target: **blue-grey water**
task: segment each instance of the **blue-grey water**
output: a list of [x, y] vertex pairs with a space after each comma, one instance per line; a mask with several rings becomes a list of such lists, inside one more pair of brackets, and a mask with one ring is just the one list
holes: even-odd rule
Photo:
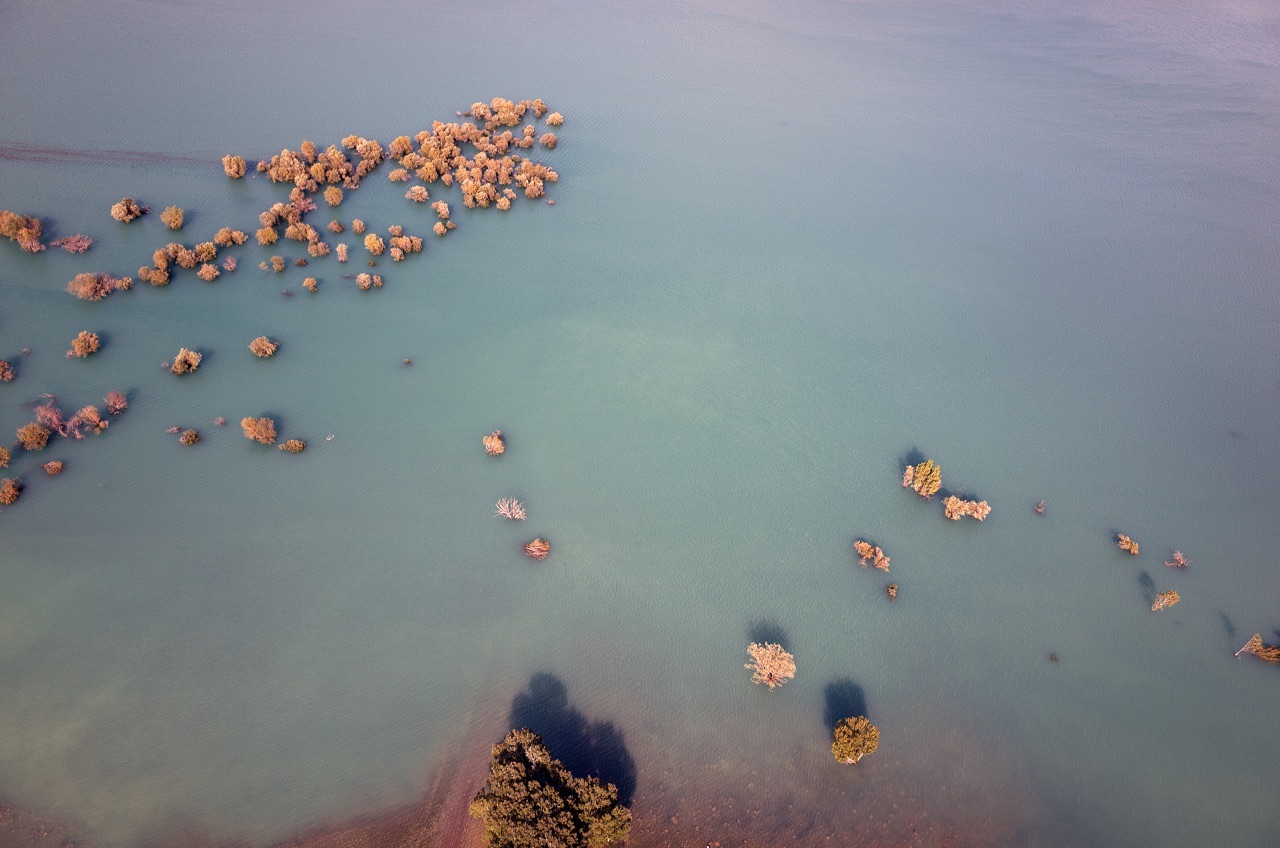
[[[340, 4], [119, 2], [0, 4], [0, 208], [44, 217], [49, 235], [91, 234], [90, 253], [29, 255], [0, 242], [0, 357], [17, 363], [18, 379], [0, 386], [0, 433], [13, 433], [45, 391], [71, 409], [126, 389], [131, 407], [103, 436], [14, 457], [27, 491], [0, 515], [0, 800], [63, 821], [96, 845], [168, 844], [178, 833], [256, 845], [415, 799], [476, 717], [495, 738], [534, 674], [553, 674], [588, 720], [613, 723], [633, 764], [637, 831], [788, 844], [911, 843], [953, 829], [974, 843], [1037, 846], [1272, 846], [1280, 843], [1280, 670], [1231, 655], [1255, 632], [1280, 641], [1275, 492], [1280, 405], [1280, 10], [1266, 2], [873, 2]], [[240, 226], [288, 192], [264, 179], [226, 180], [217, 159], [232, 151], [253, 162], [308, 138], [323, 146], [352, 133], [390, 141], [493, 97], [542, 98], [566, 116], [559, 147], [539, 156], [560, 172], [552, 206], [521, 200], [511, 212], [463, 209], [456, 191], [435, 185], [460, 227], [442, 240], [383, 168], [312, 223], [357, 217], [427, 236], [424, 255], [378, 264], [387, 287], [363, 294], [341, 275], [363, 270], [357, 237], [347, 267], [326, 259], [277, 275], [257, 270], [262, 258], [301, 255], [296, 243], [236, 249], [241, 269], [207, 285], [190, 274], [86, 304], [63, 291], [77, 271], [131, 273], [171, 237], [154, 214], [124, 227], [106, 213], [122, 195], [187, 209], [186, 242]], [[991, 518], [954, 524], [898, 484], [904, 459], [917, 452], [942, 463], [945, 487], [988, 499]], [[833, 763], [826, 711], [860, 699], [882, 732], [879, 752], [852, 768]], [[799, 664], [796, 680], [772, 694], [747, 683], [745, 644], [779, 628]], [[235, 422], [266, 413], [311, 446], [296, 458], [245, 441]], [[853, 537], [871, 537], [893, 557], [890, 576], [856, 567]], [[183, 345], [207, 354], [199, 373], [179, 380], [158, 367]], [[82, 362], [62, 355], [80, 329], [102, 333], [103, 351]], [[523, 498], [530, 518], [519, 526], [491, 516], [501, 495]], [[505, 457], [485, 458], [479, 437], [498, 427], [510, 436]], [[283, 342], [275, 358], [257, 361], [243, 346], [264, 333]], [[518, 549], [536, 534], [552, 540], [552, 557], [534, 565]], [[1151, 589], [1180, 591], [1178, 607], [1149, 613]], [[184, 449], [166, 427], [197, 426], [205, 440]], [[1116, 530], [1141, 541], [1137, 559], [1115, 549]], [[1193, 561], [1185, 573], [1162, 565], [1176, 547]], [[67, 470], [50, 480], [38, 463], [56, 457]]]

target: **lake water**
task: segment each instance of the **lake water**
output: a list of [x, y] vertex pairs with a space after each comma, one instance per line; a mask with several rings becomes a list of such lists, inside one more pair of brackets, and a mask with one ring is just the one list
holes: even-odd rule
[[[45, 391], [73, 409], [121, 388], [131, 407], [103, 436], [14, 457], [27, 491], [0, 515], [0, 800], [64, 822], [94, 845], [274, 843], [303, 830], [416, 800], [442, 763], [485, 754], [511, 723], [527, 721], [625, 787], [641, 844], [991, 844], [1037, 846], [1268, 846], [1280, 844], [1280, 670], [1231, 655], [1255, 632], [1280, 641], [1274, 478], [1280, 470], [1280, 10], [1265, 2], [1119, 2], [474, 3], [452, 6], [81, 1], [0, 5], [0, 208], [44, 217], [51, 238], [81, 231], [96, 239], [87, 255], [27, 254], [0, 242], [0, 357], [17, 361], [18, 379], [0, 386], [0, 432], [13, 433]], [[79, 270], [131, 273], [171, 237], [155, 214], [123, 227], [106, 213], [121, 196], [187, 209], [186, 241], [241, 227], [288, 192], [264, 179], [226, 180], [217, 161], [231, 151], [253, 162], [310, 138], [322, 147], [352, 133], [388, 142], [493, 97], [542, 98], [565, 115], [550, 206], [522, 199], [511, 212], [463, 209], [457, 191], [434, 185], [460, 227], [441, 241], [382, 167], [338, 207], [310, 214], [426, 235], [425, 254], [378, 266], [387, 287], [365, 294], [330, 257], [276, 276], [255, 267], [270, 255], [301, 256], [297, 243], [236, 249], [241, 269], [209, 285], [190, 275], [85, 304], [62, 290]], [[945, 487], [989, 500], [990, 519], [953, 523], [898, 484], [906, 458], [938, 460]], [[862, 706], [882, 731], [879, 752], [852, 768], [829, 756], [831, 716]], [[745, 644], [773, 634], [796, 654], [797, 678], [775, 693], [748, 684]], [[264, 413], [311, 446], [296, 458], [245, 441], [234, 422]], [[857, 568], [850, 541], [864, 535], [887, 549], [891, 575]], [[182, 345], [207, 354], [199, 373], [179, 380], [158, 367]], [[62, 356], [82, 328], [104, 336], [103, 350], [84, 362]], [[495, 499], [524, 499], [530, 518], [521, 525], [492, 517]], [[283, 343], [273, 360], [255, 360], [243, 346], [264, 333]], [[484, 457], [479, 438], [497, 427], [510, 437], [502, 459]], [[519, 550], [535, 534], [552, 540], [551, 558], [534, 565]], [[1151, 591], [1178, 589], [1179, 606], [1149, 613]], [[204, 441], [184, 449], [166, 427], [199, 427]], [[1115, 548], [1116, 530], [1142, 543], [1137, 559]], [[1177, 548], [1193, 561], [1184, 573], [1161, 564]], [[38, 463], [57, 457], [67, 470], [49, 480]]]

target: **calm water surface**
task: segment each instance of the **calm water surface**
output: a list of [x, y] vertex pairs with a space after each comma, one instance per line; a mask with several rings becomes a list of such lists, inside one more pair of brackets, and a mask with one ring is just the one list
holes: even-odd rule
[[[637, 819], [750, 823], [754, 838], [781, 845], [829, 832], [909, 838], [910, 826], [954, 822], [1026, 846], [1280, 845], [1277, 669], [1230, 656], [1254, 631], [1280, 641], [1274, 480], [1279, 470], [1280, 14], [1266, 2], [990, 3], [496, 4], [409, 10], [399, 4], [8, 3], [0, 7], [0, 207], [44, 217], [52, 237], [83, 231], [97, 240], [84, 257], [0, 245], [0, 357], [17, 360], [19, 379], [0, 387], [0, 432], [13, 432], [43, 391], [74, 408], [124, 388], [131, 408], [101, 439], [50, 446], [67, 471], [49, 481], [26, 454], [14, 460], [28, 490], [0, 519], [0, 799], [65, 820], [108, 847], [165, 841], [176, 831], [264, 845], [306, 827], [414, 799], [473, 714], [497, 714], [543, 672], [632, 759]], [[216, 162], [227, 151], [254, 161], [308, 138], [323, 146], [354, 132], [388, 142], [490, 97], [542, 98], [566, 116], [559, 146], [543, 158], [561, 173], [554, 205], [469, 211], [442, 185], [460, 229], [403, 264], [381, 263], [386, 289], [360, 294], [328, 259], [274, 276], [256, 263], [297, 247], [239, 249], [240, 270], [208, 285], [188, 275], [89, 305], [62, 292], [78, 270], [131, 273], [170, 238], [155, 215], [123, 228], [106, 211], [120, 196], [186, 208], [188, 242], [228, 225], [246, 229], [286, 191], [259, 178], [230, 184]], [[992, 503], [987, 522], [953, 524], [897, 485], [902, 461], [917, 451], [942, 463], [945, 486]], [[385, 165], [337, 209], [312, 213], [426, 233], [433, 218], [385, 180]], [[831, 763], [826, 712], [860, 698], [882, 731], [880, 752], [853, 770]], [[747, 641], [773, 628], [792, 646], [800, 673], [779, 693], [754, 690], [741, 667]], [[312, 446], [297, 458], [245, 442], [233, 422], [265, 413]], [[883, 575], [853, 566], [851, 538], [869, 536], [889, 550], [901, 596], [889, 607]], [[178, 381], [157, 367], [184, 344], [207, 353], [199, 374]], [[104, 350], [85, 362], [61, 356], [81, 328], [104, 335]], [[525, 499], [531, 518], [519, 526], [490, 517], [500, 495]], [[500, 462], [482, 456], [479, 437], [498, 426], [511, 438]], [[538, 533], [552, 540], [552, 558], [531, 566], [518, 547]], [[256, 361], [243, 346], [263, 333], [283, 342], [272, 361]], [[205, 441], [188, 450], [163, 433], [168, 425], [198, 426]], [[1150, 591], [1175, 588], [1184, 600], [1166, 613], [1148, 613]], [[1136, 560], [1113, 547], [1117, 529], [1142, 542]], [[1161, 564], [1178, 547], [1194, 564], [1181, 574]]]

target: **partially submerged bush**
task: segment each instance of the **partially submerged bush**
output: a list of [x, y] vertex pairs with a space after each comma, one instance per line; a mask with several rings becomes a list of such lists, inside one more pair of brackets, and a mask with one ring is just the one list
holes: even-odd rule
[[194, 445], [200, 441], [200, 437], [198, 431], [194, 429], [187, 429], [180, 434], [179, 441], [182, 446], [190, 446]]
[[42, 450], [47, 446], [52, 430], [37, 422], [30, 422], [16, 430], [16, 436], [21, 446], [28, 451], [35, 451]]
[[126, 223], [133, 221], [144, 214], [145, 210], [141, 207], [132, 199], [125, 196], [122, 200], [112, 206], [110, 212], [112, 218], [119, 222]]
[[855, 764], [864, 756], [875, 752], [878, 748], [879, 730], [864, 716], [844, 718], [836, 724], [833, 734], [832, 754], [839, 763]]
[[764, 684], [772, 689], [784, 684], [795, 676], [796, 668], [793, 655], [785, 650], [780, 644], [772, 643], [759, 644], [753, 642], [746, 648], [751, 661], [744, 666], [753, 672], [751, 680], [756, 684]]
[[242, 419], [241, 424], [243, 432], [246, 438], [267, 445], [275, 443], [277, 437], [274, 419], [267, 417], [255, 418], [247, 417]]
[[964, 500], [952, 494], [943, 500], [944, 512], [945, 517], [956, 522], [967, 515], [983, 522], [992, 509], [986, 501], [978, 501]]
[[86, 358], [100, 349], [101, 343], [98, 335], [87, 330], [81, 332], [72, 340], [70, 349], [66, 353], [66, 358]]
[[1117, 533], [1117, 544], [1119, 548], [1133, 555], [1139, 555], [1139, 544], [1133, 539], [1122, 533]]
[[69, 281], [66, 288], [67, 291], [82, 300], [99, 301], [115, 291], [126, 291], [132, 288], [132, 279], [128, 277], [114, 277], [108, 274], [100, 273], [79, 273]]
[[162, 222], [171, 230], [181, 230], [184, 222], [184, 210], [176, 206], [165, 207], [160, 216]]
[[429, 198], [427, 190], [423, 187], [419, 185], [415, 185], [406, 192], [405, 197], [413, 201], [421, 203], [426, 202]]
[[364, 240], [364, 245], [367, 251], [372, 255], [381, 255], [385, 249], [385, 243], [382, 238], [375, 234], [369, 233]]
[[278, 446], [281, 451], [295, 454], [303, 452], [306, 446], [305, 441], [298, 439], [291, 439], [282, 443]]
[[341, 189], [336, 186], [328, 186], [323, 193], [324, 198], [329, 205], [333, 207], [339, 206], [343, 199], [343, 193]]
[[43, 222], [38, 218], [0, 210], [0, 234], [16, 242], [24, 252], [37, 253], [45, 250], [45, 246], [41, 243]]
[[316, 278], [312, 277], [308, 277], [303, 279], [302, 286], [309, 291], [315, 293], [318, 289], [318, 282]]
[[5, 360], [0, 360], [0, 382], [9, 382], [16, 378], [16, 373], [11, 365], [12, 364]]
[[51, 243], [55, 246], [60, 247], [65, 251], [73, 254], [80, 254], [86, 252], [92, 244], [93, 239], [83, 234], [76, 234], [58, 239]]
[[355, 280], [358, 288], [363, 291], [367, 291], [373, 288], [381, 288], [383, 285], [383, 280], [380, 275], [371, 275], [367, 273], [362, 273], [357, 275]]
[[525, 545], [524, 550], [525, 554], [531, 558], [537, 560], [544, 560], [549, 554], [550, 547], [549, 542], [540, 538], [536, 538]]
[[184, 348], [180, 348], [169, 369], [176, 375], [181, 375], [195, 372], [198, 368], [202, 359], [202, 355], [198, 352]]
[[213, 282], [220, 276], [220, 272], [217, 266], [211, 263], [205, 263], [197, 270], [196, 275], [202, 280], [208, 282]]
[[22, 485], [19, 479], [5, 478], [0, 481], [0, 505], [8, 506], [16, 503], [20, 496], [22, 491]]
[[114, 415], [118, 415], [127, 409], [128, 403], [125, 395], [118, 391], [109, 391], [104, 399], [105, 407], [110, 414]]
[[9, 450], [6, 446], [0, 445], [0, 469], [7, 468], [11, 460], [11, 454]]
[[267, 337], [261, 336], [256, 338], [249, 343], [248, 348], [254, 355], [263, 358], [272, 356], [278, 350], [279, 344], [272, 341]]
[[558, 112], [553, 112], [546, 117], [546, 123], [551, 126], [561, 126], [563, 123], [563, 116]]
[[56, 476], [61, 473], [64, 467], [64, 463], [61, 461], [55, 460], [43, 464], [42, 467], [48, 476]]
[[876, 569], [888, 572], [890, 565], [890, 559], [879, 546], [874, 546], [863, 540], [859, 539], [854, 541], [854, 547], [859, 559], [859, 564], [864, 568], [870, 560]]
[[213, 240], [215, 245], [223, 247], [227, 247], [235, 245], [243, 245], [247, 240], [247, 234], [240, 230], [234, 230], [228, 227], [223, 227], [218, 230], [215, 235]]
[[491, 456], [501, 456], [505, 451], [505, 444], [501, 430], [496, 430], [487, 436], [483, 437], [482, 442], [486, 453]]
[[1156, 611], [1168, 608], [1176, 604], [1180, 601], [1180, 596], [1176, 590], [1168, 590], [1170, 591], [1159, 592], [1155, 597], [1151, 610]]
[[278, 231], [271, 227], [263, 227], [256, 231], [256, 238], [259, 244], [263, 246], [269, 246], [275, 244], [279, 237]]

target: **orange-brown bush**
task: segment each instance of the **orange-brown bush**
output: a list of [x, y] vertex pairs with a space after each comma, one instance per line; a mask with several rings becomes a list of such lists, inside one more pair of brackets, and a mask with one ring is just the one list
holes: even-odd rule
[[128, 277], [117, 278], [105, 273], [79, 273], [67, 285], [67, 291], [80, 299], [92, 301], [98, 301], [115, 291], [126, 291], [132, 288], [132, 279]]
[[536, 538], [525, 545], [524, 550], [526, 555], [536, 560], [544, 560], [549, 554], [550, 546], [548, 542], [540, 538]]
[[198, 431], [194, 429], [187, 429], [181, 433], [179, 440], [180, 444], [184, 446], [192, 446], [200, 441], [200, 437]]
[[11, 364], [5, 360], [0, 360], [0, 382], [10, 382], [15, 378], [16, 374]]
[[197, 277], [206, 282], [211, 282], [215, 280], [220, 276], [220, 272], [216, 265], [209, 263], [204, 263], [197, 271]]
[[383, 285], [383, 279], [378, 275], [371, 275], [367, 273], [362, 273], [356, 276], [356, 283], [359, 289], [366, 292], [372, 288], [381, 288]]
[[444, 236], [447, 231], [445, 224], [443, 222], [437, 221], [433, 227], [433, 232], [439, 236]]
[[0, 234], [16, 242], [23, 251], [35, 253], [45, 250], [45, 246], [41, 243], [43, 223], [40, 219], [32, 216], [26, 216], [8, 211], [0, 211]]
[[285, 260], [280, 256], [276, 255], [271, 257], [270, 262], [270, 267], [273, 272], [280, 273], [284, 271], [286, 267]]
[[309, 291], [315, 293], [318, 289], [318, 282], [316, 278], [312, 277], [308, 277], [303, 280], [302, 285], [305, 288]]
[[50, 476], [56, 476], [61, 473], [64, 467], [63, 461], [53, 460], [42, 465], [43, 470]]
[[254, 355], [263, 358], [272, 356], [278, 350], [279, 344], [272, 341], [267, 336], [261, 336], [256, 338], [249, 343], [248, 348]]
[[233, 179], [240, 179], [245, 175], [246, 169], [246, 163], [243, 157], [238, 155], [225, 155], [222, 160], [222, 165], [227, 176]]
[[108, 412], [113, 415], [118, 415], [127, 409], [128, 405], [126, 396], [122, 392], [116, 391], [109, 391], [104, 399], [104, 405]]
[[335, 253], [338, 262], [344, 262], [348, 261], [348, 245], [344, 243], [341, 243], [336, 246]]
[[364, 245], [367, 251], [372, 255], [381, 255], [385, 250], [385, 244], [382, 238], [375, 234], [369, 233], [364, 240]]
[[306, 445], [304, 441], [299, 439], [291, 439], [281, 443], [278, 447], [281, 450], [290, 453], [299, 454], [305, 449]]
[[984, 520], [991, 511], [990, 505], [985, 501], [964, 500], [954, 495], [950, 495], [943, 499], [944, 513], [945, 517], [956, 522], [966, 516], [972, 517], [980, 521]]
[[242, 419], [241, 424], [243, 432], [246, 438], [267, 445], [275, 443], [277, 435], [274, 420], [269, 417], [254, 418], [248, 417]]
[[854, 547], [859, 559], [859, 564], [864, 568], [870, 560], [875, 568], [887, 572], [890, 567], [890, 559], [881, 548], [859, 539], [854, 541]]
[[9, 450], [6, 446], [0, 445], [0, 469], [7, 468], [11, 460], [11, 454]]
[[0, 481], [0, 505], [11, 505], [17, 502], [22, 492], [22, 485], [19, 479], [5, 478]]
[[83, 234], [75, 234], [75, 235], [63, 237], [52, 242], [54, 246], [60, 247], [68, 253], [79, 254], [86, 252], [92, 244], [93, 239]]
[[234, 230], [228, 227], [222, 227], [216, 233], [214, 239], [214, 244], [223, 247], [228, 247], [234, 245], [243, 245], [247, 240], [247, 234], [239, 230]]
[[1121, 533], [1117, 533], [1117, 544], [1119, 548], [1133, 555], [1139, 555], [1139, 544], [1134, 540], [1126, 535]]
[[415, 185], [406, 192], [405, 197], [415, 202], [423, 203], [429, 199], [429, 195], [427, 191], [423, 186]]
[[329, 205], [334, 207], [339, 206], [343, 199], [343, 193], [341, 189], [336, 186], [331, 185], [325, 189], [323, 194], [324, 198]]
[[563, 116], [559, 112], [555, 112], [548, 115], [546, 119], [546, 123], [551, 126], [561, 126], [563, 123]]
[[351, 227], [353, 232], [358, 235], [364, 233], [366, 229], [365, 222], [361, 219], [357, 218], [353, 219]]
[[51, 434], [51, 430], [37, 422], [30, 422], [16, 430], [17, 438], [22, 447], [29, 451], [36, 451], [44, 449], [47, 445]]
[[263, 246], [269, 246], [275, 244], [279, 237], [278, 231], [271, 227], [267, 226], [259, 229], [255, 233], [258, 243]]
[[66, 358], [86, 358], [100, 349], [101, 343], [98, 335], [89, 331], [82, 331], [72, 340], [70, 349], [66, 353]]
[[337, 220], [331, 220], [327, 225], [327, 229], [334, 234], [341, 234], [346, 229], [341, 222]]
[[170, 367], [171, 372], [177, 375], [181, 375], [196, 372], [202, 359], [202, 354], [184, 347], [179, 350]]
[[505, 451], [505, 444], [501, 430], [496, 430], [487, 436], [483, 437], [482, 442], [486, 453], [491, 456], [501, 456]]
[[396, 168], [389, 172], [388, 177], [389, 181], [394, 182], [401, 182], [408, 181], [410, 177], [407, 169], [403, 168]]
[[548, 132], [541, 136], [539, 140], [542, 145], [549, 149], [554, 149], [558, 142], [557, 136], [553, 133]]
[[122, 200], [112, 206], [110, 212], [112, 218], [119, 222], [126, 223], [133, 221], [142, 215], [145, 210], [141, 207], [132, 199], [125, 196]]

